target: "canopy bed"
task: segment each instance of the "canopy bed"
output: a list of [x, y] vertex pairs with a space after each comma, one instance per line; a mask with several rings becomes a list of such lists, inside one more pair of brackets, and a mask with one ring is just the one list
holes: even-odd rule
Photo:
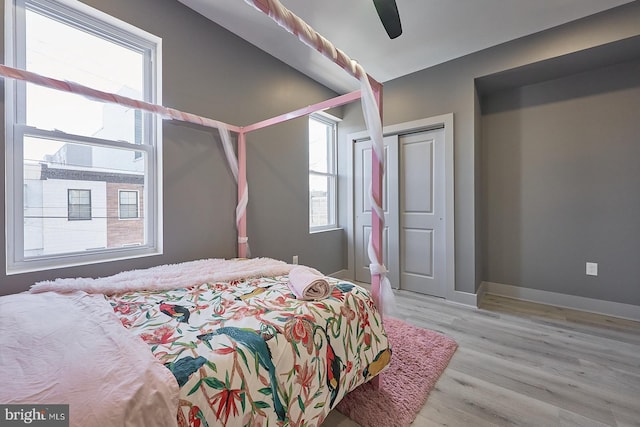
[[[82, 359], [97, 358], [119, 367], [91, 374], [92, 382], [101, 382], [101, 387], [80, 398], [94, 397], [102, 402], [101, 393], [113, 393], [120, 405], [113, 425], [120, 425], [133, 410], [151, 411], [177, 399], [179, 425], [285, 425], [318, 425], [346, 393], [366, 381], [378, 382], [376, 376], [390, 361], [391, 350], [384, 331], [381, 313], [393, 308], [393, 296], [382, 260], [381, 242], [384, 217], [381, 206], [383, 166], [381, 112], [382, 86], [365, 73], [363, 68], [275, 0], [246, 0], [303, 41], [335, 62], [361, 82], [360, 90], [247, 126], [237, 126], [2, 65], [0, 75], [146, 111], [171, 119], [185, 121], [218, 129], [231, 170], [239, 185], [236, 218], [238, 237], [237, 260], [210, 259], [129, 272], [101, 279], [60, 279], [34, 285], [30, 292], [0, 298], [3, 329], [9, 326], [14, 333], [3, 335], [3, 342], [16, 352], [3, 352], [1, 370], [48, 358], [34, 351], [36, 343], [25, 338], [24, 327], [47, 343], [59, 333], [67, 333], [52, 349], [64, 349]], [[292, 266], [279, 261], [249, 258], [246, 218], [248, 191], [246, 175], [246, 135], [250, 132], [360, 99], [373, 144], [371, 198], [373, 226], [368, 251], [372, 276], [372, 294], [352, 283], [321, 277], [329, 288], [322, 298], [305, 299], [292, 290]], [[86, 334], [77, 337], [65, 328], [82, 319], [97, 329], [88, 329], [94, 338], [106, 336], [115, 343], [123, 331], [111, 330], [108, 335], [103, 324], [117, 322], [144, 339], [163, 372], [150, 373], [154, 363], [147, 358], [143, 370], [129, 369], [127, 386], [135, 397], [117, 392], [123, 383], [111, 379], [125, 373], [126, 365], [145, 358], [138, 345], [133, 359], [123, 351], [100, 353], [106, 344], [91, 349]], [[3, 401], [25, 402], [45, 397], [79, 402], [79, 396], [50, 395], [34, 377], [39, 370], [24, 369], [20, 378], [32, 378], [35, 389], [1, 395]], [[72, 322], [38, 328], [35, 314], [52, 302], [76, 315]], [[82, 426], [97, 425], [100, 415], [113, 409], [105, 398], [104, 407], [88, 404], [90, 414], [82, 413]], [[233, 149], [230, 132], [237, 133], [237, 158]], [[82, 394], [82, 384], [71, 384], [70, 388]], [[77, 405], [71, 408], [72, 418], [81, 412]], [[88, 371], [77, 377], [89, 382]], [[26, 325], [16, 319], [31, 318]], [[167, 371], [176, 377], [167, 379]]]

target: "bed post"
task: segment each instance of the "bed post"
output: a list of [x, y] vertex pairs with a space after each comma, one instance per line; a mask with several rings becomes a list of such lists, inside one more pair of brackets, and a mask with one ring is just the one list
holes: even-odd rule
[[[378, 206], [382, 206], [383, 163], [384, 159], [379, 159], [375, 150], [372, 150], [372, 179], [371, 183], [373, 199]], [[383, 264], [382, 251], [382, 237], [384, 218], [378, 217], [375, 209], [371, 209], [372, 219], [372, 244], [378, 260]], [[381, 280], [380, 273], [371, 274], [372, 294], [373, 299], [380, 313], [383, 313], [384, 308], [380, 290]], [[369, 79], [371, 83], [372, 89], [377, 103], [381, 121], [382, 123], [382, 85], [373, 79]], [[376, 375], [370, 382], [375, 390], [380, 389], [380, 377]], [[381, 316], [383, 322], [384, 316]]]
[[[375, 150], [372, 150], [372, 183], [371, 181], [373, 199], [378, 206], [382, 206], [383, 163], [384, 159], [379, 159]], [[377, 258], [383, 265], [382, 254], [382, 229], [384, 222], [384, 218], [379, 217], [375, 209], [371, 209], [372, 219], [372, 244]], [[380, 291], [381, 277], [379, 273], [374, 273], [371, 275], [372, 285], [372, 294], [377, 307], [381, 313], [384, 309]], [[372, 88], [382, 123], [382, 85], [374, 80], [369, 79], [372, 84]]]
[[[246, 188], [247, 188], [246, 165], [246, 137], [244, 131], [240, 131], [238, 135], [238, 184], [237, 188], [238, 194], [238, 201], [239, 205], [245, 194]], [[248, 256], [247, 245], [248, 247], [246, 228], [246, 208], [240, 214], [237, 212], [235, 213], [240, 215], [237, 219], [238, 252], [238, 258], [245, 258]]]

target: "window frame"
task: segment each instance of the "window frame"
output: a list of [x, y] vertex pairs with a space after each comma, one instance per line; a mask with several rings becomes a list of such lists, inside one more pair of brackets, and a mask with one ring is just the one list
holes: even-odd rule
[[[72, 134], [56, 130], [44, 130], [26, 125], [26, 83], [15, 79], [5, 79], [5, 127], [6, 189], [5, 202], [6, 224], [6, 275], [157, 255], [163, 253], [162, 178], [162, 117], [149, 113], [143, 113], [144, 128], [142, 145]], [[106, 248], [77, 252], [25, 257], [24, 208], [24, 177], [23, 140], [29, 136], [46, 138], [71, 143], [144, 152], [145, 166], [144, 170], [145, 228], [146, 244], [132, 248]], [[144, 101], [157, 104], [162, 104], [162, 39], [76, 0], [5, 0], [5, 63], [9, 66], [26, 70], [26, 7], [35, 10], [53, 19], [109, 41], [142, 53], [144, 60]]]
[[[326, 162], [326, 168], [327, 172], [312, 170], [309, 165], [309, 181], [312, 176], [328, 178], [327, 199], [328, 224], [313, 226], [311, 221], [312, 209], [312, 197], [310, 189], [310, 185], [308, 185], [308, 196], [309, 202], [308, 206], [309, 212], [308, 218], [309, 224], [309, 233], [315, 233], [330, 230], [338, 228], [337, 222], [338, 214], [337, 194], [338, 190], [337, 155], [337, 130], [339, 119], [323, 112], [317, 112], [309, 116], [309, 121], [314, 120], [330, 127], [331, 132]], [[309, 144], [312, 139], [309, 136]]]

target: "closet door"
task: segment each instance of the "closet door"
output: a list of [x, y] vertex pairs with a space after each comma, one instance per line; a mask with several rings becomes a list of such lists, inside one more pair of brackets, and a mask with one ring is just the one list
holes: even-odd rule
[[446, 296], [445, 182], [445, 161], [444, 128], [400, 136], [400, 266], [400, 288], [440, 297]]
[[[355, 231], [354, 235], [355, 245], [355, 280], [371, 284], [371, 278], [367, 248], [372, 227], [371, 218], [371, 205], [369, 201], [369, 187], [371, 179], [371, 164], [372, 150], [371, 141], [368, 139], [354, 143], [354, 201]], [[389, 271], [388, 277], [393, 288], [399, 288], [399, 280], [398, 203], [398, 135], [384, 137], [384, 152], [385, 172], [383, 180], [383, 198], [382, 207], [385, 214], [385, 223], [382, 240], [383, 263]]]

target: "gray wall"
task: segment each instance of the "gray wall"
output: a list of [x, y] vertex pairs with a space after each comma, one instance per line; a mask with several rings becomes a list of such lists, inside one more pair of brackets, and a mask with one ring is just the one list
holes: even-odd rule
[[[640, 124], [640, 60], [638, 60], [487, 95], [483, 100], [483, 137], [485, 189], [485, 280], [598, 299], [640, 305]], [[595, 277], [585, 275], [585, 261], [599, 262], [599, 275]]]
[[[163, 105], [238, 125], [246, 125], [330, 98], [336, 94], [207, 20], [174, 0], [113, 0], [109, 1], [87, 0], [88, 4], [163, 38]], [[236, 255], [234, 210], [236, 198], [236, 186], [228, 169], [215, 131], [175, 122], [164, 122], [164, 254], [160, 256], [34, 273], [6, 276], [0, 268], [0, 295], [22, 291], [36, 281], [59, 277], [106, 276], [123, 270], [210, 257], [232, 257]], [[309, 263], [324, 271], [333, 272], [343, 268], [344, 233], [340, 231], [310, 235], [308, 231], [307, 172], [307, 120], [298, 120], [250, 135], [248, 139], [248, 158], [250, 194], [248, 213], [248, 230], [253, 256], [268, 256], [290, 261], [293, 254], [299, 255], [301, 263]], [[4, 161], [0, 166], [0, 196], [4, 201]], [[0, 243], [0, 259], [5, 260], [5, 236]], [[4, 209], [1, 210], [0, 222], [4, 223]], [[4, 131], [0, 148], [4, 152]]]
[[[592, 55], [580, 63], [572, 59], [577, 54], [640, 35], [640, 1], [548, 31], [514, 41], [385, 83], [384, 102], [384, 124], [389, 125], [451, 112], [455, 115], [456, 290], [474, 293], [485, 275], [481, 267], [493, 265], [494, 259], [483, 252], [489, 246], [483, 237], [490, 220], [483, 216], [489, 197], [482, 180], [485, 163], [480, 98], [486, 91], [477, 92], [476, 87], [481, 80], [493, 84], [507, 80], [502, 73], [567, 57], [565, 63], [593, 68]], [[102, 1], [86, 0], [89, 4], [163, 38], [163, 104], [235, 124], [244, 125], [332, 97], [333, 93], [236, 37], [173, 0]], [[124, 270], [199, 258], [235, 256], [235, 185], [227, 168], [214, 132], [194, 126], [168, 122], [164, 126], [164, 189], [165, 253], [161, 256], [6, 277], [0, 270], [0, 294], [22, 291], [35, 281], [58, 277], [103, 276]], [[307, 126], [305, 118], [249, 135], [248, 152], [250, 194], [249, 233], [253, 255], [290, 260], [293, 255], [325, 272], [337, 271], [347, 266], [346, 238], [342, 230], [310, 235], [307, 228]], [[356, 104], [344, 108], [344, 121], [340, 124], [339, 183], [340, 224], [346, 227], [346, 190], [349, 184], [346, 166], [346, 134], [364, 129], [360, 107]], [[564, 67], [544, 66], [552, 75]], [[4, 237], [0, 247], [0, 258], [4, 258]], [[0, 194], [4, 200], [4, 180], [0, 185]], [[0, 166], [0, 177], [5, 177], [3, 162]], [[510, 283], [522, 286], [537, 286], [529, 283]], [[527, 80], [519, 86], [535, 83]], [[4, 224], [3, 209], [0, 219]]]
[[[447, 113], [454, 113], [455, 242], [456, 290], [475, 293], [484, 277], [482, 266], [485, 261], [483, 237], [483, 207], [486, 190], [482, 188], [482, 171], [485, 166], [481, 160], [483, 147], [479, 96], [476, 90], [476, 79], [497, 75], [496, 79], [488, 80], [495, 88], [495, 82], [502, 80], [501, 73], [535, 64], [545, 64], [543, 72], [536, 75], [546, 77], [561, 72], [577, 72], [574, 66], [593, 67], [594, 59], [607, 61], [615, 49], [606, 49], [605, 59], [591, 55], [581, 58], [581, 62], [571, 60], [573, 55], [640, 35], [640, 2], [633, 3], [559, 27], [516, 40], [384, 83], [384, 125], [391, 125]], [[347, 133], [363, 130], [362, 115], [357, 105], [346, 108], [341, 137], [345, 142]], [[351, 148], [342, 143], [342, 157]], [[343, 192], [341, 201], [346, 202], [346, 196]], [[553, 66], [562, 61], [562, 67]]]

